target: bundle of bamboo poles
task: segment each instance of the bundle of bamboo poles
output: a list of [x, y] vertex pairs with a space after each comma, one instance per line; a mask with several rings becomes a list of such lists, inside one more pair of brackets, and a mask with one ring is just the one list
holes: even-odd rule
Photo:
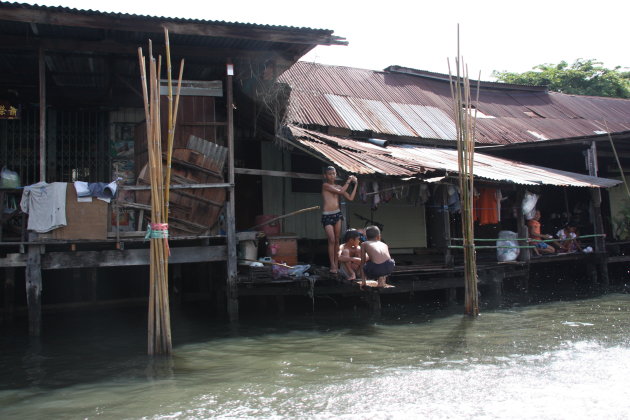
[[[456, 75], [452, 74], [449, 61], [449, 76], [453, 105], [453, 109], [456, 128], [459, 178], [459, 185], [461, 192], [461, 213], [464, 259], [465, 285], [465, 314], [476, 317], [479, 313], [477, 282], [476, 254], [474, 240], [473, 207], [474, 175], [473, 168], [476, 125], [476, 108], [472, 104], [467, 66], [465, 66], [459, 50], [459, 25], [457, 31], [458, 44], [457, 49], [457, 56], [455, 60], [456, 68]], [[479, 82], [477, 82], [477, 97], [476, 102], [478, 102]]]
[[147, 63], [140, 47], [138, 52], [145, 110], [151, 193], [151, 220], [146, 236], [150, 239], [150, 280], [148, 316], [148, 355], [171, 354], [172, 348], [168, 286], [168, 260], [170, 252], [168, 242], [168, 220], [171, 164], [174, 135], [184, 61], [181, 62], [178, 88], [174, 107], [173, 103], [170, 52], [168, 32], [165, 27], [165, 37], [168, 89], [168, 125], [166, 171], [162, 159], [162, 149], [160, 103], [160, 86], [161, 56], [156, 60], [153, 55], [152, 43], [149, 39], [149, 49], [148, 78], [147, 77]]

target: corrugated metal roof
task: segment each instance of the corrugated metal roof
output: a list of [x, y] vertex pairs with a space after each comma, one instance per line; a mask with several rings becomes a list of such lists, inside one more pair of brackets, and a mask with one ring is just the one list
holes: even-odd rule
[[[298, 62], [278, 79], [291, 87], [287, 122], [291, 124], [329, 126], [393, 136], [416, 137], [422, 139], [454, 140], [456, 136], [448, 75], [424, 72], [377, 71], [304, 62]], [[589, 136], [600, 134], [605, 130], [604, 119], [612, 133], [630, 131], [630, 100], [572, 95], [548, 92], [538, 87], [482, 82], [477, 109], [486, 117], [478, 119], [477, 143], [486, 144], [507, 144]]]
[[233, 26], [269, 29], [278, 30], [291, 30], [310, 31], [324, 33], [332, 33], [333, 31], [325, 29], [318, 29], [303, 27], [299, 27], [276, 25], [235, 22], [186, 18], [178, 18], [161, 16], [143, 15], [113, 12], [105, 12], [92, 9], [81, 9], [59, 6], [34, 5], [16, 2], [0, 2], [0, 4], [32, 10], [57, 11], [85, 16], [105, 16], [113, 18], [127, 18], [131, 19], [158, 20], [164, 22], [195, 23], [210, 24], [217, 24]]
[[[377, 175], [401, 177], [419, 176], [431, 172], [445, 172], [454, 174], [458, 173], [457, 151], [453, 149], [437, 148], [407, 144], [382, 147], [366, 142], [332, 136], [293, 126], [289, 126], [293, 142], [346, 171], [351, 173], [363, 175]], [[542, 185], [609, 188], [618, 184], [622, 181], [596, 177], [523, 163], [480, 153], [474, 153], [474, 176], [488, 180], [526, 185]]]

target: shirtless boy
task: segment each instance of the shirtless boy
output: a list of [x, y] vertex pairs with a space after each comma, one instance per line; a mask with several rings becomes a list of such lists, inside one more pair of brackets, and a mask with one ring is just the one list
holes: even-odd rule
[[[342, 196], [351, 202], [354, 198], [358, 189], [357, 177], [350, 175], [343, 186], [336, 185], [336, 169], [330, 166], [325, 169], [324, 176], [325, 179], [322, 188], [323, 211], [321, 221], [328, 239], [328, 252], [330, 264], [330, 274], [336, 274], [338, 269], [338, 249], [340, 238], [341, 222], [343, 218], [340, 208], [339, 197]], [[347, 192], [352, 183], [355, 184], [351, 194]]]
[[393, 271], [395, 267], [395, 261], [391, 258], [387, 244], [381, 241], [381, 236], [380, 229], [375, 226], [370, 226], [366, 228], [366, 235], [367, 241], [363, 242], [361, 246], [361, 268], [362, 287], [366, 286], [366, 276], [377, 279], [377, 287], [395, 287], [386, 283], [386, 279]]
[[348, 229], [344, 237], [344, 243], [340, 245], [339, 250], [338, 259], [340, 263], [340, 270], [342, 275], [348, 280], [356, 280], [361, 267], [361, 256], [360, 252], [361, 248], [360, 243], [361, 233], [355, 229]]

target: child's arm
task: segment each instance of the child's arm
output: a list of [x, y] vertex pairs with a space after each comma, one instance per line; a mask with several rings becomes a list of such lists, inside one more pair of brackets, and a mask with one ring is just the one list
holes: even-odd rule
[[367, 261], [367, 246], [364, 242], [361, 247], [360, 252], [361, 257], [360, 260], [361, 260], [359, 269], [360, 271], [361, 280], [365, 282], [366, 278], [364, 270], [364, 266], [366, 261]]
[[[352, 175], [348, 178], [348, 179], [344, 185], [345, 190], [342, 187], [342, 194], [347, 200], [352, 201], [353, 201], [358, 190], [358, 181], [356, 177]], [[349, 194], [348, 195], [347, 190], [351, 184], [352, 181], [354, 181], [354, 187], [351, 193]]]

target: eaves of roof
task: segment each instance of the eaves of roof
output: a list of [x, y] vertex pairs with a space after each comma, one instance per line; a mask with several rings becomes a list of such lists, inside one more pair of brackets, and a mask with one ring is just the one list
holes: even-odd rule
[[[436, 148], [414, 145], [388, 145], [383, 147], [365, 142], [328, 135], [294, 126], [288, 126], [292, 139], [284, 139], [294, 145], [347, 172], [362, 175], [386, 176], [402, 178], [414, 177], [423, 178], [434, 176], [438, 173], [458, 174], [457, 151], [452, 149]], [[606, 188], [618, 185], [621, 181], [597, 177], [533, 165], [476, 152], [474, 156], [473, 173], [476, 178], [499, 182], [511, 183], [523, 185], [542, 185], [601, 188]]]

